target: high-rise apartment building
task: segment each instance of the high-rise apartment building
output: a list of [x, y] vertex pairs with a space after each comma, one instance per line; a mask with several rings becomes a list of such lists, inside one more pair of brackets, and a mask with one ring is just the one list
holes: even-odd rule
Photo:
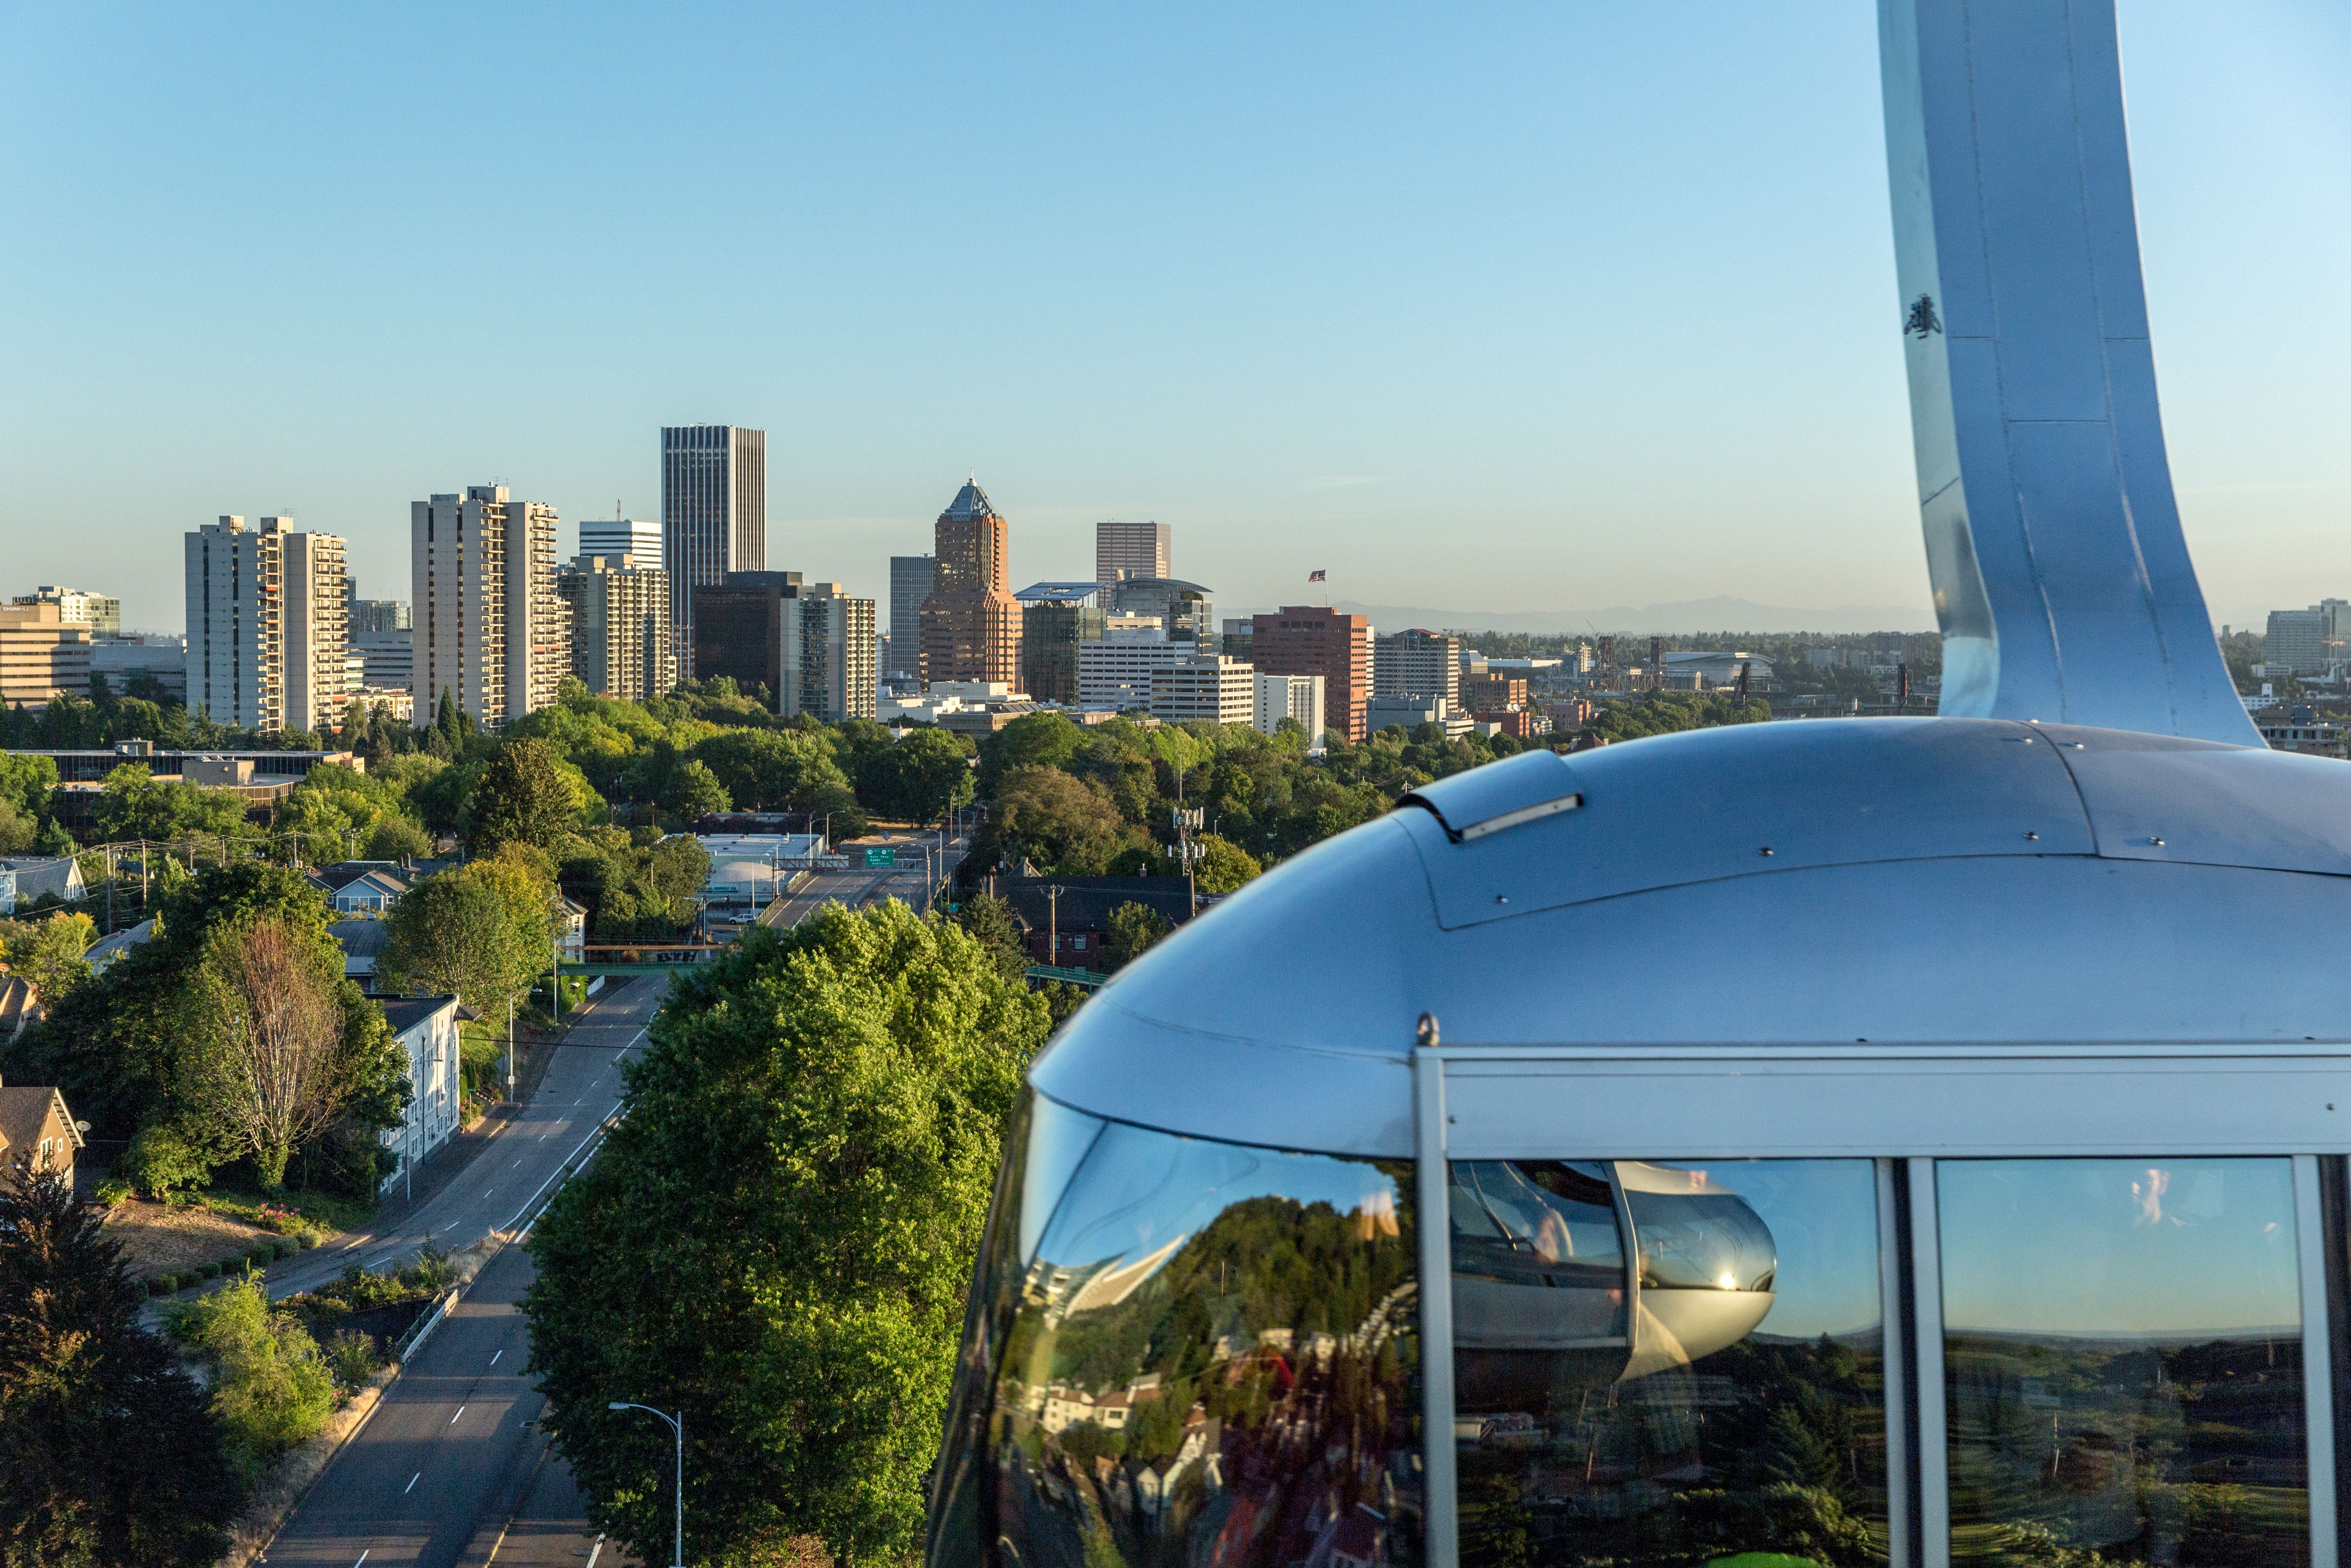
[[444, 690], [482, 726], [494, 728], [552, 703], [570, 661], [568, 618], [554, 582], [559, 523], [551, 505], [513, 499], [504, 486], [477, 486], [412, 504], [413, 710], [419, 721], [430, 721]]
[[783, 601], [783, 673], [778, 685], [779, 709], [787, 717], [803, 714], [830, 723], [877, 716], [875, 667], [876, 632], [874, 601], [848, 596], [838, 582], [803, 583], [798, 594]]
[[30, 595], [18, 596], [14, 601], [19, 607], [49, 602], [58, 607], [60, 623], [83, 625], [92, 637], [118, 637], [121, 632], [120, 599], [58, 585], [42, 585]]
[[1165, 579], [1172, 575], [1172, 557], [1169, 524], [1102, 521], [1097, 523], [1097, 578], [1104, 585], [1113, 584], [1127, 577]]
[[89, 695], [92, 649], [91, 631], [87, 624], [67, 621], [54, 600], [0, 607], [0, 706], [40, 706], [59, 695], [85, 697]]
[[671, 590], [665, 571], [643, 567], [634, 557], [583, 554], [556, 573], [556, 591], [567, 604], [569, 626], [569, 670], [592, 694], [637, 702], [667, 695], [677, 683], [670, 628]]
[[1295, 719], [1304, 730], [1310, 749], [1322, 747], [1325, 726], [1324, 681], [1321, 675], [1269, 674], [1259, 671], [1254, 674], [1253, 727], [1264, 734], [1276, 734], [1283, 719]]
[[1016, 686], [1020, 678], [1021, 609], [1008, 589], [1008, 525], [973, 480], [965, 485], [935, 522], [936, 586], [920, 613], [921, 678], [925, 685], [941, 681], [1003, 682]]
[[296, 531], [289, 517], [263, 517], [250, 528], [241, 516], [229, 515], [184, 536], [187, 705], [218, 723], [260, 732], [330, 727], [341, 723], [346, 689], [345, 659], [349, 592], [343, 538]]
[[1411, 629], [1374, 640], [1373, 695], [1385, 697], [1444, 698], [1450, 708], [1459, 706], [1461, 639], [1422, 629]]
[[1319, 674], [1324, 677], [1328, 728], [1358, 744], [1364, 738], [1365, 710], [1373, 680], [1372, 626], [1366, 617], [1341, 613], [1329, 607], [1292, 606], [1256, 617], [1251, 646], [1256, 667], [1260, 673], [1279, 674]]
[[346, 667], [349, 595], [346, 539], [330, 534], [296, 531], [284, 535], [284, 610], [285, 723], [290, 728], [326, 730], [340, 727], [344, 719], [349, 687]]
[[1255, 672], [1249, 664], [1218, 654], [1196, 653], [1152, 671], [1150, 706], [1152, 716], [1168, 723], [1193, 721], [1247, 726], [1252, 722], [1255, 710]]
[[579, 549], [575, 559], [600, 557], [611, 561], [628, 556], [636, 570], [665, 570], [665, 559], [663, 552], [663, 525], [658, 521], [617, 517], [612, 519], [582, 521], [578, 525]]
[[696, 647], [694, 589], [721, 583], [729, 573], [765, 571], [767, 476], [765, 431], [728, 425], [694, 425], [662, 429], [662, 565], [671, 579], [673, 634], [681, 650]]
[[1035, 701], [1076, 706], [1079, 700], [1078, 660], [1081, 644], [1102, 640], [1105, 620], [1099, 582], [1038, 582], [1014, 595], [1022, 607], [1021, 690]]
[[937, 586], [937, 559], [933, 554], [890, 557], [890, 622], [888, 633], [891, 664], [888, 674], [906, 679], [920, 678], [920, 612]]

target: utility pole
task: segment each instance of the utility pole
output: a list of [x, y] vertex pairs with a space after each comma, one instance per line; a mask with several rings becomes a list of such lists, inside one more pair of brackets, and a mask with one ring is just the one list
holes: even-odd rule
[[1059, 967], [1058, 941], [1058, 899], [1064, 891], [1061, 885], [1054, 884], [1046, 889], [1049, 900], [1049, 965]]
[[1190, 908], [1196, 915], [1196, 862], [1205, 854], [1205, 847], [1193, 841], [1189, 834], [1202, 828], [1204, 821], [1204, 810], [1188, 809], [1179, 805], [1173, 809], [1174, 826], [1177, 837], [1176, 852], [1186, 877]]

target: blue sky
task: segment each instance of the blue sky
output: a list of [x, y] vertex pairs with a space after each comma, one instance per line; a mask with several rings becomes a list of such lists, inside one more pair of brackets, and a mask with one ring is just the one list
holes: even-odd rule
[[[133, 623], [181, 624], [180, 534], [221, 512], [277, 512], [349, 536], [364, 592], [405, 598], [407, 502], [494, 476], [579, 517], [656, 512], [656, 427], [705, 419], [770, 431], [770, 563], [885, 595], [885, 556], [915, 549], [968, 469], [1012, 520], [1017, 580], [1087, 575], [1095, 518], [1151, 517], [1176, 525], [1177, 566], [1232, 607], [1271, 604], [1323, 567], [1342, 598], [1510, 611], [1733, 595], [1792, 606], [1924, 605], [1892, 281], [1871, 5], [1807, 5], [1065, 7], [17, 5], [0, 16], [0, 590], [57, 580], [120, 593]], [[2125, 54], [2158, 361], [2184, 512], [2217, 619], [2351, 591], [2350, 379], [2351, 14], [2323, 0], [2124, 0]]]

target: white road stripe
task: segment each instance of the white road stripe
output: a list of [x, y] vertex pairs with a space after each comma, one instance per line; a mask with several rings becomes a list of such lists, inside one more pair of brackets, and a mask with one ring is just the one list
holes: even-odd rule
[[501, 1350], [496, 1353], [495, 1353], [490, 1365], [494, 1366], [498, 1359], [502, 1356], [503, 1351]]
[[421, 1478], [421, 1470], [413, 1477], [411, 1481], [403, 1490], [403, 1496], [408, 1495]]
[[450, 1424], [454, 1426], [457, 1420], [463, 1414], [465, 1407], [461, 1405], [452, 1417]]

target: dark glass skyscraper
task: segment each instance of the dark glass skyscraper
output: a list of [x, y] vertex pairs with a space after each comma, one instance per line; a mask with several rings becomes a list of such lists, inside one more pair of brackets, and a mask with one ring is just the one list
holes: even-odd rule
[[692, 599], [696, 587], [720, 583], [729, 572], [765, 570], [766, 521], [765, 432], [729, 425], [696, 425], [662, 429], [662, 520], [664, 564], [670, 575], [673, 632], [679, 650], [696, 648]]

